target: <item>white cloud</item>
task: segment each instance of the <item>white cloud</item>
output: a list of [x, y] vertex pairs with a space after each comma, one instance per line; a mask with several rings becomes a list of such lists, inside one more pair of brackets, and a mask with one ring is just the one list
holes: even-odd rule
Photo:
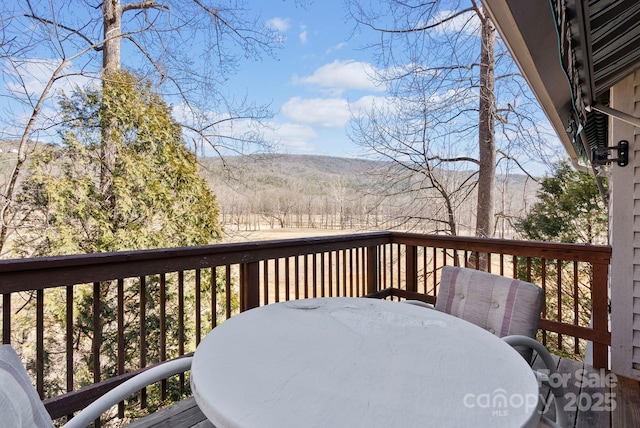
[[[441, 25], [438, 25], [435, 29], [439, 34], [460, 33], [464, 33], [468, 35], [479, 34], [480, 28], [480, 23], [475, 12], [472, 11], [456, 16], [445, 22]], [[428, 25], [433, 25], [451, 17], [458, 11], [452, 10], [444, 10], [439, 12], [429, 21]]]
[[271, 129], [265, 131], [265, 137], [276, 144], [285, 151], [295, 153], [313, 153], [316, 151], [315, 146], [310, 141], [317, 139], [318, 135], [311, 127], [304, 125], [289, 123], [279, 124], [271, 124]]
[[331, 63], [324, 65], [319, 68], [310, 76], [299, 78], [294, 78], [294, 82], [316, 85], [330, 90], [337, 95], [348, 89], [354, 89], [380, 92], [384, 90], [384, 86], [376, 83], [373, 79], [375, 73], [375, 69], [371, 64], [349, 60], [346, 61], [336, 60]]
[[0, 95], [9, 100], [0, 109], [0, 134], [5, 138], [20, 138], [24, 132], [26, 124], [32, 119], [33, 106], [42, 95], [55, 72], [58, 78], [48, 90], [44, 98], [44, 103], [35, 119], [35, 123], [29, 138], [35, 140], [52, 142], [56, 139], [57, 133], [56, 123], [59, 123], [60, 110], [57, 104], [57, 96], [63, 93], [68, 95], [78, 87], [85, 87], [93, 81], [98, 82], [98, 75], [92, 76], [88, 74], [81, 75], [79, 70], [73, 68], [73, 63], [65, 64], [62, 70], [57, 70], [62, 61], [39, 58], [6, 58], [5, 61], [11, 64], [5, 67]]
[[357, 117], [363, 117], [374, 108], [381, 111], [390, 112], [395, 109], [395, 105], [393, 104], [392, 99], [388, 97], [372, 96], [365, 96], [349, 104], [351, 114]]
[[[5, 79], [5, 85], [4, 89], [16, 95], [27, 95], [31, 97], [40, 97], [46, 86], [62, 62], [59, 60], [54, 60], [39, 58], [30, 58], [12, 62], [14, 67], [8, 75], [9, 79]], [[68, 94], [77, 87], [84, 87], [97, 76], [81, 75], [79, 71], [73, 69], [73, 63], [68, 63], [63, 67], [62, 71], [58, 71], [58, 79], [53, 85], [49, 92], [48, 96], [52, 96], [63, 92]]]
[[283, 105], [281, 110], [284, 115], [295, 122], [324, 127], [331, 128], [337, 128], [344, 127], [349, 119], [350, 115], [348, 102], [344, 99], [340, 98], [323, 98], [303, 99], [299, 97], [294, 97], [289, 100]]
[[333, 52], [334, 51], [340, 50], [348, 46], [348, 43], [344, 42], [341, 42], [336, 45], [329, 48], [324, 52], [327, 54], [329, 54]]
[[300, 42], [304, 44], [307, 43], [308, 39], [308, 32], [305, 26], [302, 26], [301, 29], [301, 33], [300, 31], [299, 38]]
[[275, 30], [280, 32], [284, 32], [288, 30], [290, 27], [290, 20], [287, 18], [274, 17], [266, 22], [266, 25], [271, 28]]
[[395, 107], [390, 98], [386, 97], [367, 95], [355, 101], [350, 102], [342, 98], [321, 98], [303, 99], [299, 97], [292, 98], [283, 105], [281, 111], [287, 118], [295, 122], [313, 126], [328, 128], [343, 128], [353, 116], [358, 117], [364, 116], [374, 108], [388, 112], [391, 112]]

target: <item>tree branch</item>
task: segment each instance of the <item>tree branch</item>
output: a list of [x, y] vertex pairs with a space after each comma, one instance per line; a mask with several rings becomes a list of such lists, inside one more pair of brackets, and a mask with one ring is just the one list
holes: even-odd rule
[[129, 10], [152, 9], [162, 9], [169, 10], [169, 6], [157, 3], [153, 0], [146, 0], [136, 3], [132, 3], [126, 4], [122, 6], [122, 13]]
[[65, 30], [77, 35], [87, 42], [95, 51], [100, 51], [103, 49], [102, 46], [97, 45], [93, 43], [90, 39], [77, 30], [71, 28], [59, 23], [43, 18], [33, 15], [25, 14], [24, 16], [28, 18], [36, 20], [44, 24], [51, 25]]

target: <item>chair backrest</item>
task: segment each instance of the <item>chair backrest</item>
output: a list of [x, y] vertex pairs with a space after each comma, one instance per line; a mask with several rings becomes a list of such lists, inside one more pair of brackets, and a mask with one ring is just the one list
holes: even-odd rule
[[[441, 273], [441, 280], [435, 307], [436, 309], [466, 320], [479, 326], [500, 337], [511, 335], [521, 335], [535, 338], [540, 318], [540, 314], [544, 301], [544, 291], [535, 284], [467, 268], [448, 266], [444, 266]], [[520, 352], [528, 362], [531, 358], [531, 349], [521, 349]]]
[[23, 364], [13, 348], [9, 345], [0, 345], [0, 425], [10, 427], [38, 427], [53, 427], [53, 423], [29, 377]]

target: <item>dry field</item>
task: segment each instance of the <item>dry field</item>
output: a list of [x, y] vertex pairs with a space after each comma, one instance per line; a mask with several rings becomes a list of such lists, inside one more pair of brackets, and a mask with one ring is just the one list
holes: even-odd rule
[[290, 239], [327, 236], [341, 235], [366, 232], [361, 230], [328, 229], [314, 228], [266, 228], [255, 231], [226, 231], [223, 242], [240, 242], [270, 240]]

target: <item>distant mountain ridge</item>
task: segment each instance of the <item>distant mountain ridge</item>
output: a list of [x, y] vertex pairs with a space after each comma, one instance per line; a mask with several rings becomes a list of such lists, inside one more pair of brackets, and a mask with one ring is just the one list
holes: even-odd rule
[[[395, 183], [395, 173], [380, 174], [398, 166], [392, 163], [372, 160], [314, 155], [262, 154], [220, 159], [201, 159], [202, 173], [218, 198], [223, 224], [251, 230], [263, 227], [266, 222], [268, 227], [311, 227], [353, 229], [394, 228], [432, 232], [439, 231], [438, 221], [444, 222], [443, 199], [433, 188], [425, 187], [421, 190], [416, 190], [426, 178], [417, 172], [408, 181], [401, 179]], [[509, 218], [519, 217], [534, 200], [537, 184], [525, 175], [498, 176], [500, 194], [496, 196], [496, 212], [500, 214], [501, 228], [508, 228]], [[456, 221], [460, 230], [473, 230], [475, 223], [475, 196], [468, 193], [466, 199], [455, 202]], [[441, 172], [442, 178], [452, 186], [465, 181], [471, 171]], [[405, 175], [407, 171], [399, 169], [397, 176]]]

